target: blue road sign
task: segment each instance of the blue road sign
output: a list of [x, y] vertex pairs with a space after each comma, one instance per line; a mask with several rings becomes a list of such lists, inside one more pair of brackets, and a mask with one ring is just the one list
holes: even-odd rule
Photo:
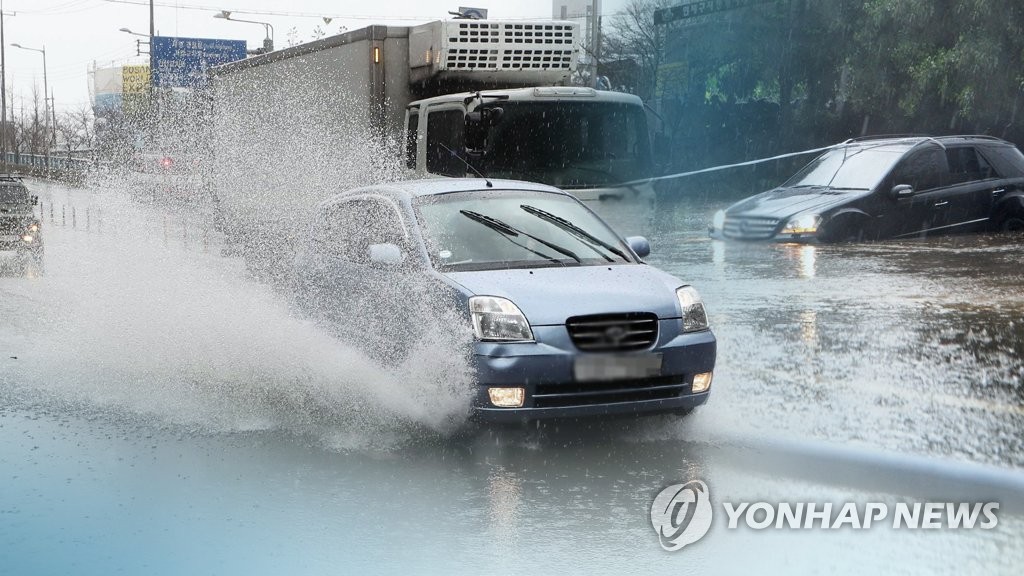
[[153, 85], [159, 87], [182, 87], [191, 88], [202, 87], [207, 84], [207, 70], [211, 67], [246, 58], [246, 44], [244, 40], [232, 40], [157, 36], [152, 38], [151, 48], [152, 58], [152, 77]]

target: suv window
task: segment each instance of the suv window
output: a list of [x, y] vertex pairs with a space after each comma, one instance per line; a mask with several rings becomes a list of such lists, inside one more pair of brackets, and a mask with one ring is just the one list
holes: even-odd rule
[[403, 247], [407, 245], [405, 231], [394, 206], [383, 200], [361, 198], [329, 206], [320, 215], [313, 239], [322, 245], [322, 249], [354, 263], [365, 264], [369, 262], [368, 251], [370, 245], [380, 243], [392, 243]]
[[936, 146], [915, 152], [899, 163], [893, 173], [893, 185], [908, 184], [912, 186], [915, 191], [923, 191], [946, 185], [950, 182], [949, 168], [946, 155], [943, 149]]
[[24, 186], [18, 185], [4, 185], [0, 187], [0, 203], [18, 204], [29, 203], [28, 190]]
[[430, 112], [427, 117], [427, 171], [434, 174], [455, 177], [464, 177], [466, 173], [466, 165], [457, 154], [461, 152], [464, 145], [463, 136], [465, 113], [460, 109]]
[[947, 148], [946, 153], [949, 166], [951, 184], [980, 180], [997, 177], [994, 169], [982, 155], [973, 147]]

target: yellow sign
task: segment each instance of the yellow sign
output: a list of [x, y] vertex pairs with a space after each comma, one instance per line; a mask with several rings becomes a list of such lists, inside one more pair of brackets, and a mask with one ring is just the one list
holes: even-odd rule
[[685, 61], [680, 61], [660, 65], [657, 70], [656, 81], [654, 93], [655, 97], [659, 98], [679, 95], [684, 93], [687, 87], [688, 81], [688, 63]]
[[132, 66], [124, 66], [122, 69], [122, 89], [124, 95], [145, 94], [149, 92], [150, 78], [150, 71], [148, 66], [142, 65], [134, 65]]

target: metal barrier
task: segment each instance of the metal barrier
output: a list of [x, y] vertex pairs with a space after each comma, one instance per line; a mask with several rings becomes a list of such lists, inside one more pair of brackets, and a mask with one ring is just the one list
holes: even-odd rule
[[5, 158], [3, 158], [3, 163], [12, 167], [17, 166], [35, 169], [84, 171], [94, 164], [93, 160], [78, 158], [70, 158], [65, 155], [54, 154], [49, 156], [36, 154], [26, 154], [11, 152], [7, 152]]

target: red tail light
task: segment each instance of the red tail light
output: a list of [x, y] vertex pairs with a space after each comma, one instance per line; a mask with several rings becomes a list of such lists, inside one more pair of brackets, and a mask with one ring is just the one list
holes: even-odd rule
[[173, 164], [173, 159], [169, 157], [165, 157], [160, 160], [160, 166], [166, 169], [171, 167]]

